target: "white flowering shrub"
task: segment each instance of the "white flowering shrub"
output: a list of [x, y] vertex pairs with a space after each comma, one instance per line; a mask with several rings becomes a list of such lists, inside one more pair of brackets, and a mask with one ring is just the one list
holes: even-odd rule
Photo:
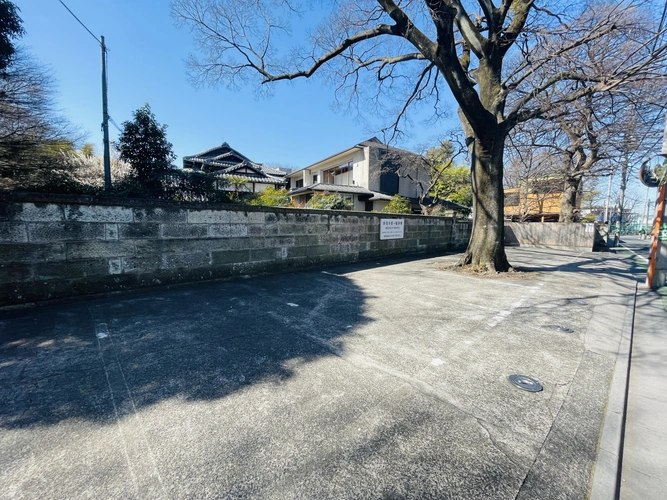
[[[102, 189], [104, 186], [104, 172], [103, 157], [88, 155], [80, 151], [76, 151], [69, 153], [63, 153], [63, 166], [58, 173], [66, 182], [81, 186], [84, 190], [89, 189], [93, 190]], [[111, 157], [111, 173], [112, 183], [117, 183], [125, 181], [131, 175], [131, 168], [130, 164], [116, 157]]]

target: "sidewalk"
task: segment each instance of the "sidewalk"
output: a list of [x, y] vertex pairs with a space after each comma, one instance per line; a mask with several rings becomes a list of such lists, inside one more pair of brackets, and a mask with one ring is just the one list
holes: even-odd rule
[[664, 300], [659, 294], [640, 285], [637, 297], [629, 386], [629, 393], [623, 453], [621, 492], [620, 498], [624, 500], [640, 499], [645, 500], [667, 498], [667, 313]]

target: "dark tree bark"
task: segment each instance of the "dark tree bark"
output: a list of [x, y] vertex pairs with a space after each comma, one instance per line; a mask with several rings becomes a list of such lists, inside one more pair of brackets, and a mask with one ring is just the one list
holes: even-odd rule
[[510, 266], [504, 248], [504, 192], [502, 184], [504, 137], [502, 133], [490, 133], [491, 137], [475, 138], [472, 144], [472, 167], [471, 171], [473, 188], [473, 229], [468, 246], [461, 261], [463, 265], [471, 265], [483, 267], [499, 272], [509, 270]]
[[561, 211], [559, 219], [559, 222], [567, 223], [576, 221], [576, 208], [581, 185], [581, 177], [575, 176], [570, 176], [565, 180], [561, 204]]

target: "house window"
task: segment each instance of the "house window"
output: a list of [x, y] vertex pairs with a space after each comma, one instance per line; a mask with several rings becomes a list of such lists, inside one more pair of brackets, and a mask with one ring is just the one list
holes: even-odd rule
[[313, 183], [317, 183], [318, 181], [318, 176], [316, 173], [314, 176], [313, 174], [312, 181]]
[[326, 184], [347, 185], [352, 185], [353, 169], [353, 162], [350, 161], [327, 170], [323, 172], [322, 178], [322, 182]]
[[300, 188], [303, 187], [303, 179], [301, 179], [296, 181], [296, 188]]

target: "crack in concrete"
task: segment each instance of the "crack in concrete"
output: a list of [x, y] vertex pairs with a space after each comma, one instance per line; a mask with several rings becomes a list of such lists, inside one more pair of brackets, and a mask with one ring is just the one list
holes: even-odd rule
[[496, 449], [506, 457], [517, 469], [522, 469], [526, 467], [514, 461], [512, 457], [505, 451], [501, 445], [493, 436], [490, 430], [484, 425], [485, 422], [486, 421], [476, 416], [475, 419], [478, 424], [486, 433], [490, 441]]

